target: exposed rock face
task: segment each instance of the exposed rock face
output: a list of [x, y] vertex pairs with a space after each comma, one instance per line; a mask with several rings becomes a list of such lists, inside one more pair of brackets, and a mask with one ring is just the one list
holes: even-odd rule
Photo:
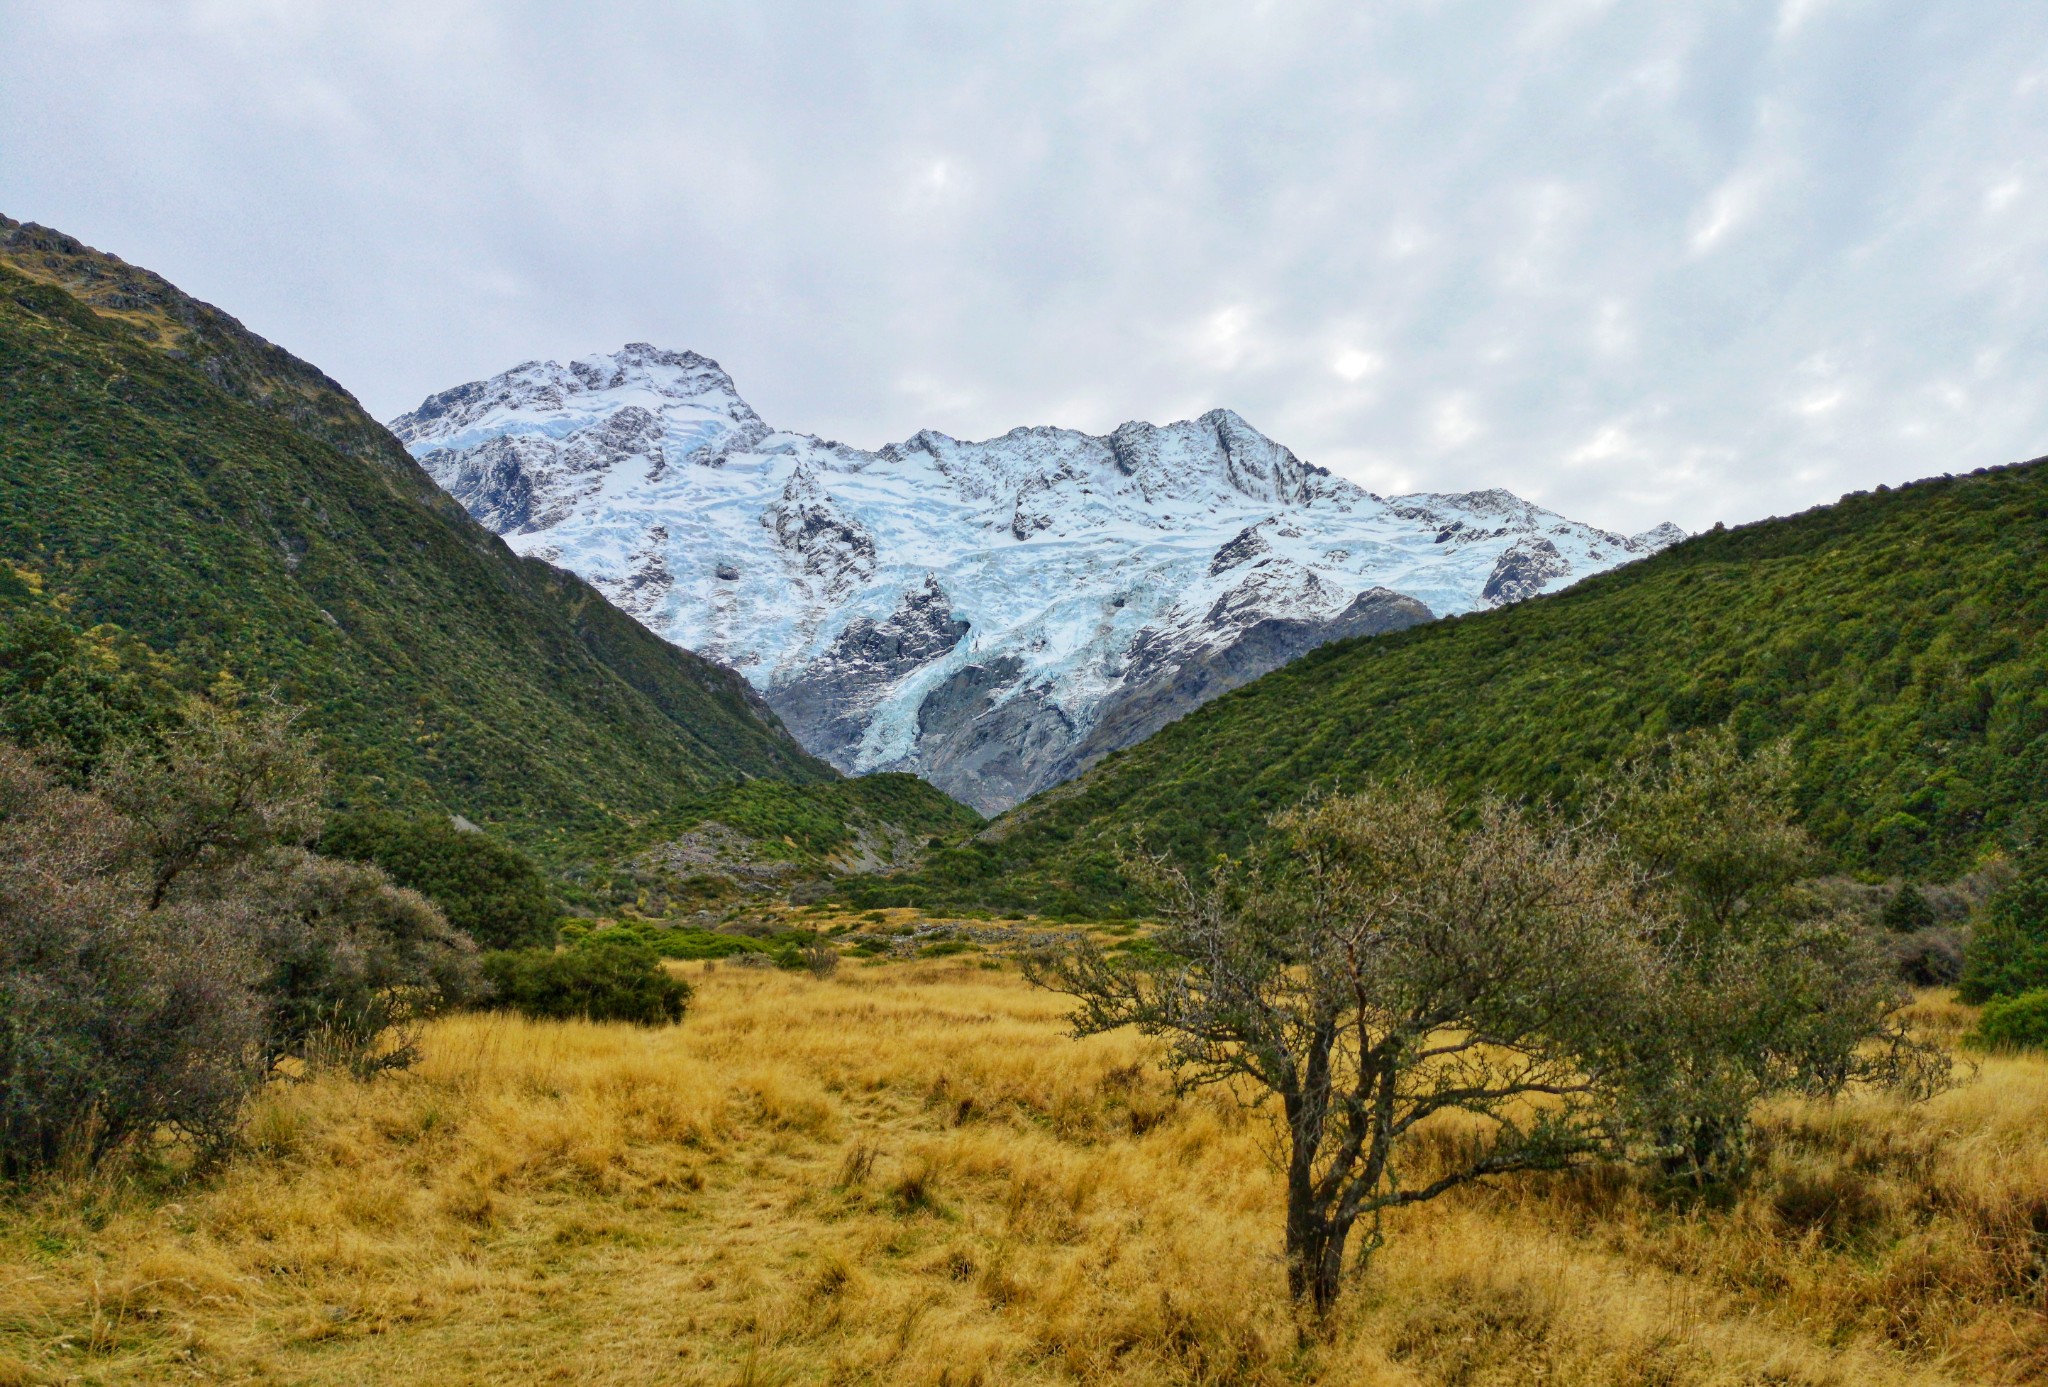
[[1070, 752], [1078, 729], [1053, 698], [1050, 686], [1024, 687], [1024, 662], [1015, 656], [1002, 656], [984, 665], [969, 665], [955, 671], [928, 693], [918, 707], [919, 773], [949, 794], [985, 814], [997, 813], [1059, 778], [1055, 768]]
[[[1078, 774], [1111, 751], [1136, 744], [1203, 703], [1259, 677], [1330, 641], [1392, 632], [1430, 621], [1433, 614], [1421, 602], [1385, 588], [1374, 588], [1357, 595], [1336, 615], [1320, 619], [1250, 616], [1222, 643], [1176, 649], [1170, 638], [1140, 639], [1122, 689], [1103, 704], [1086, 736], [1054, 767], [1053, 782]], [[1217, 617], [1225, 604], [1221, 599], [1210, 614]]]
[[950, 652], [968, 632], [970, 623], [954, 618], [949, 602], [935, 578], [928, 575], [924, 587], [905, 594], [899, 607], [880, 623], [862, 616], [845, 626], [822, 656], [806, 665], [795, 678], [770, 687], [769, 703], [806, 749], [836, 764], [855, 764], [874, 707], [908, 676]]
[[1260, 535], [1260, 525], [1249, 526], [1229, 542], [1217, 550], [1210, 563], [1208, 572], [1212, 577], [1271, 552], [1271, 547]]
[[800, 462], [792, 472], [779, 501], [763, 513], [762, 524], [773, 529], [777, 542], [793, 572], [815, 581], [827, 598], [838, 599], [875, 573], [876, 543], [863, 526], [834, 503], [810, 468]]
[[996, 812], [1321, 642], [1521, 599], [1655, 550], [1682, 536], [1668, 525], [1632, 539], [1573, 522], [1503, 491], [1381, 498], [1303, 461], [1226, 409], [1167, 425], [1127, 422], [1105, 437], [1041, 426], [974, 443], [927, 430], [873, 452], [769, 428], [708, 357], [638, 345], [568, 364], [536, 363], [434, 396], [392, 425], [433, 477], [517, 549], [572, 568], [665, 637], [735, 667], [760, 689], [807, 747], [847, 771], [912, 770], [984, 812]]
[[1480, 594], [1489, 606], [1499, 606], [1523, 600], [1538, 593], [1549, 581], [1570, 571], [1570, 567], [1553, 543], [1543, 538], [1522, 538], [1499, 557]]

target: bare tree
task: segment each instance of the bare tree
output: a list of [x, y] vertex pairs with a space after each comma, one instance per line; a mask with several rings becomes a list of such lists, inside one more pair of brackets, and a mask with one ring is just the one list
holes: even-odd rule
[[[1551, 827], [1497, 799], [1479, 805], [1471, 828], [1462, 828], [1441, 790], [1405, 778], [1280, 814], [1255, 861], [1223, 864], [1201, 885], [1157, 863], [1154, 884], [1170, 901], [1157, 939], [1167, 962], [1147, 967], [1111, 959], [1083, 941], [1031, 962], [1032, 980], [1079, 999], [1073, 1025], [1080, 1036], [1128, 1025], [1168, 1039], [1170, 1060], [1182, 1085], [1239, 1084], [1255, 1102], [1277, 1096], [1283, 1113], [1289, 1292], [1323, 1318], [1338, 1297], [1353, 1227], [1367, 1221], [1361, 1261], [1381, 1245], [1380, 1215], [1501, 1172], [1561, 1168], [1620, 1152], [1625, 1138], [1613, 1125], [1615, 1026], [1635, 1010], [1612, 1001], [1644, 994], [1648, 963], [1633, 882], [1602, 838]], [[1416, 1137], [1433, 1118], [1448, 1139], [1424, 1143]]]

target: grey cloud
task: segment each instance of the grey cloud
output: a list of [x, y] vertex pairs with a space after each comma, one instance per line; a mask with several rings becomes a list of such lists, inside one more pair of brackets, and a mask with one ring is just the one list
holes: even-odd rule
[[1098, 429], [1229, 405], [1307, 457], [1383, 491], [1507, 486], [1574, 516], [1633, 530], [1668, 517], [1692, 527], [1788, 511], [1861, 487], [2047, 452], [2048, 12], [2024, 3], [1926, 7], [1897, 0], [1687, 5], [1428, 3], [1117, 4], [459, 3], [454, 0], [0, 0], [0, 210], [54, 224], [167, 274], [323, 366], [388, 418], [433, 390], [514, 364], [652, 340], [717, 356], [769, 420], [873, 446], [928, 426], [971, 437], [1042, 421]]

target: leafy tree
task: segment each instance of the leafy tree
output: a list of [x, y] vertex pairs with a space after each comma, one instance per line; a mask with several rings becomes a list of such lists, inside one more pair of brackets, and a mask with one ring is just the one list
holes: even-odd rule
[[31, 753], [0, 742], [0, 1176], [21, 1180], [68, 1158], [89, 1163], [166, 1133], [210, 1153], [232, 1135], [245, 1094], [283, 1058], [346, 1063], [362, 1072], [410, 1062], [417, 1020], [470, 995], [475, 986], [473, 947], [420, 895], [396, 887], [375, 867], [328, 861], [293, 845], [316, 828], [321, 765], [284, 707], [237, 710], [192, 699], [176, 729], [152, 744], [112, 748], [91, 793], [67, 787]]
[[1877, 1083], [1924, 1094], [1945, 1083], [1948, 1065], [1940, 1049], [1912, 1039], [1899, 1015], [1908, 998], [1889, 952], [1849, 917], [1820, 909], [1797, 884], [1819, 855], [1794, 818], [1791, 760], [1782, 742], [1744, 756], [1732, 731], [1723, 729], [1669, 740], [1657, 754], [1623, 765], [1595, 795], [1595, 813], [1643, 871], [1641, 897], [1660, 959], [1657, 991], [1638, 1000], [1639, 1014], [1615, 1063], [1627, 1077], [1629, 1119], [1670, 1174], [1701, 1185], [1739, 1176], [1747, 1165], [1751, 1111], [1764, 1097], [1789, 1092], [1837, 1093], [1853, 1083]]
[[377, 865], [400, 885], [416, 890], [440, 908], [450, 923], [486, 949], [511, 949], [552, 944], [562, 916], [547, 880], [527, 855], [479, 831], [459, 829], [448, 818], [369, 811], [341, 816], [329, 822], [318, 841], [323, 854]]
[[2014, 878], [1990, 899], [1968, 947], [1957, 992], [1964, 1001], [1977, 1004], [1995, 997], [2012, 996], [2048, 987], [2048, 838], [2037, 838], [2016, 855]]
[[538, 1018], [628, 1022], [652, 1027], [681, 1021], [692, 993], [687, 982], [668, 973], [652, 948], [638, 939], [601, 931], [574, 947], [558, 950], [499, 951], [485, 955], [481, 964], [491, 990], [491, 1005]]
[[[1382, 1211], [1430, 1199], [1473, 1180], [1510, 1171], [1559, 1168], [1619, 1151], [1607, 1057], [1620, 1051], [1613, 998], [1643, 993], [1649, 958], [1639, 943], [1631, 880], [1601, 838], [1557, 831], [1499, 800], [1483, 802], [1465, 829], [1441, 790], [1405, 779], [1279, 814], [1267, 845], [1246, 863], [1223, 862], [1201, 886], [1157, 863], [1157, 888], [1171, 901], [1157, 939], [1164, 960], [1150, 966], [1078, 942], [1030, 964], [1032, 980], [1078, 998], [1077, 1036], [1130, 1026], [1168, 1039], [1170, 1061], [1183, 1085], [1245, 1083], [1258, 1100], [1277, 1097], [1283, 1113], [1289, 1293], [1323, 1316], [1338, 1297], [1350, 1235], [1362, 1218], [1371, 1230], [1361, 1255], [1379, 1247]], [[1417, 1138], [1428, 1119], [1453, 1113], [1479, 1119], [1471, 1138], [1427, 1147]]]

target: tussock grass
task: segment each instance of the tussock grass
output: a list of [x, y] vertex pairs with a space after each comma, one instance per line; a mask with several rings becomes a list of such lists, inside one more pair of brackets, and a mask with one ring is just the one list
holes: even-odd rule
[[[1261, 1123], [1217, 1096], [1173, 1096], [1134, 1035], [1066, 1040], [1060, 1001], [1006, 973], [945, 961], [813, 977], [755, 970], [693, 970], [698, 1006], [672, 1031], [464, 1016], [435, 1026], [417, 1071], [364, 1084], [333, 1076], [276, 1087], [258, 1103], [243, 1152], [203, 1179], [49, 1187], [0, 1213], [0, 1383], [224, 1381], [315, 1383], [1289, 1383], [1732, 1387], [1736, 1384], [1951, 1384], [2048, 1380], [2048, 1063], [1991, 1057], [1964, 1087], [1919, 1109], [1874, 1099], [1773, 1110], [1757, 1185], [1728, 1207], [1681, 1207], [1620, 1173], [1525, 1178], [1403, 1212], [1381, 1257], [1341, 1306], [1335, 1342], [1302, 1348], [1277, 1264], [1279, 1192]], [[1967, 1023], [1929, 1001], [1931, 1029]]]

